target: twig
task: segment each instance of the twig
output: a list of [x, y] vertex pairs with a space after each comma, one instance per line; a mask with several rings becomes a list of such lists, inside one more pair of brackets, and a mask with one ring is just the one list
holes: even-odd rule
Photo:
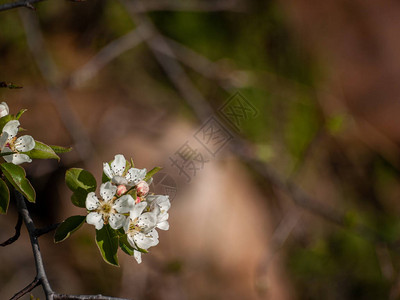
[[125, 35], [113, 41], [104, 47], [88, 62], [82, 67], [69, 76], [66, 83], [66, 86], [74, 88], [80, 86], [86, 81], [92, 78], [108, 63], [119, 56], [123, 53], [131, 49], [139, 44], [143, 41], [143, 38], [147, 38], [146, 33], [139, 34], [141, 29], [140, 27], [131, 31]]
[[31, 291], [40, 284], [40, 280], [37, 278], [36, 277], [33, 281], [20, 291], [13, 296], [10, 300], [14, 300], [18, 299], [24, 295]]
[[18, 214], [18, 218], [17, 223], [15, 227], [15, 232], [14, 236], [10, 237], [9, 239], [4, 242], [0, 244], [0, 246], [4, 247], [13, 243], [17, 240], [18, 240], [19, 236], [20, 236], [20, 232], [22, 224], [22, 218], [21, 214]]
[[61, 223], [55, 223], [57, 224], [53, 224], [48, 226], [44, 228], [36, 229], [34, 234], [35, 234], [36, 237], [40, 237], [40, 236], [48, 233], [56, 229]]
[[122, 298], [111, 297], [100, 295], [102, 294], [96, 295], [72, 295], [58, 294], [54, 294], [53, 298], [54, 300], [58, 299], [63, 300], [88, 300], [92, 299], [101, 300], [128, 300], [130, 299]]
[[31, 218], [23, 197], [19, 192], [15, 191], [17, 206], [19, 212], [22, 216], [30, 238], [32, 249], [34, 256], [35, 264], [37, 273], [36, 276], [36, 280], [38, 280], [42, 286], [45, 293], [49, 300], [52, 300], [52, 296], [54, 293], [48, 281], [46, 273], [44, 268], [43, 261], [40, 250], [37, 238], [35, 234], [36, 229], [32, 219]]
[[152, 53], [163, 69], [170, 80], [177, 89], [181, 95], [189, 104], [193, 109], [194, 112], [201, 121], [212, 113], [211, 107], [207, 103], [203, 96], [191, 81], [182, 67], [177, 61], [176, 55], [169, 45], [150, 20], [147, 15], [138, 13], [140, 11], [143, 4], [141, 1], [121, 0], [134, 21], [138, 26], [142, 26], [145, 30], [140, 33], [147, 32], [151, 33], [151, 38], [146, 39], [145, 41]]
[[154, 11], [185, 11], [206, 12], [227, 11], [242, 12], [246, 9], [245, 5], [245, 1], [230, 0], [208, 1], [182, 1], [160, 0], [147, 0], [143, 2], [143, 5], [136, 11], [141, 13], [145, 12]]
[[19, 1], [7, 3], [0, 5], [0, 11], [4, 11], [20, 7], [24, 7], [35, 10], [35, 8], [33, 5], [33, 4], [44, 1], [45, 0], [23, 0]]

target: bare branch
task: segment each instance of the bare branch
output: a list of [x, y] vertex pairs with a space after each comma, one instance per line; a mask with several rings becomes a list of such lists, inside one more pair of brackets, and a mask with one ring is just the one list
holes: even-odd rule
[[135, 23], [146, 29], [140, 33], [143, 35], [143, 32], [148, 32], [151, 34], [151, 38], [146, 39], [146, 43], [164, 71], [183, 98], [192, 107], [194, 112], [201, 121], [212, 113], [212, 110], [202, 95], [192, 82], [180, 64], [178, 63], [177, 58], [174, 52], [154, 25], [147, 15], [138, 13], [142, 9], [143, 2], [134, 0], [133, 1], [121, 0], [121, 1], [127, 9]]
[[24, 295], [31, 291], [40, 284], [40, 282], [38, 278], [35, 278], [33, 281], [20, 291], [13, 296], [10, 300], [15, 300], [20, 298]]
[[79, 86], [88, 80], [92, 78], [108, 63], [119, 56], [123, 53], [133, 48], [142, 42], [144, 37], [146, 39], [146, 33], [140, 34], [141, 28], [136, 28], [125, 35], [113, 41], [100, 50], [93, 58], [82, 67], [76, 71], [67, 79], [66, 86], [74, 88]]
[[16, 200], [19, 213], [22, 215], [24, 223], [27, 228], [29, 235], [31, 243], [34, 256], [35, 264], [37, 273], [36, 277], [42, 286], [44, 291], [46, 295], [52, 295], [54, 294], [48, 281], [47, 276], [45, 271], [41, 254], [37, 238], [35, 235], [36, 228], [30, 215], [26, 205], [23, 197], [21, 193], [15, 191]]
[[33, 4], [44, 1], [45, 0], [23, 0], [19, 1], [7, 3], [0, 5], [0, 11], [4, 11], [20, 7], [24, 7], [35, 10], [35, 8], [33, 5]]
[[245, 1], [231, 0], [207, 1], [182, 1], [160, 0], [145, 0], [140, 8], [136, 11], [141, 13], [145, 12], [154, 11], [185, 11], [206, 12], [227, 11], [242, 12], [246, 10]]
[[22, 224], [22, 218], [21, 214], [18, 214], [18, 218], [17, 223], [15, 227], [15, 235], [10, 238], [4, 242], [0, 244], [0, 246], [4, 247], [13, 243], [17, 240], [18, 240], [19, 236], [20, 236], [20, 232]]
[[40, 236], [48, 233], [56, 229], [61, 223], [55, 223], [57, 224], [53, 224], [48, 226], [44, 228], [38, 229], [35, 230], [35, 235], [36, 237], [40, 237]]
[[131, 300], [129, 299], [123, 298], [119, 298], [104, 296], [100, 294], [98, 295], [70, 295], [58, 294], [54, 294], [53, 297], [54, 300], [58, 299], [63, 300], [89, 300], [93, 299], [100, 300]]

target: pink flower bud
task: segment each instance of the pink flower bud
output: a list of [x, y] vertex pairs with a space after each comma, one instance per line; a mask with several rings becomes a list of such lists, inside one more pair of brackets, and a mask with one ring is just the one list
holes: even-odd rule
[[146, 195], [149, 191], [149, 186], [146, 181], [143, 181], [143, 180], [139, 182], [136, 187], [137, 189], [137, 194], [138, 196], [142, 196]]
[[141, 202], [143, 200], [139, 197], [137, 197], [135, 201], [135, 204], [137, 204]]
[[115, 193], [119, 196], [120, 196], [128, 191], [127, 190], [127, 189], [125, 185], [120, 185], [117, 187], [117, 192]]

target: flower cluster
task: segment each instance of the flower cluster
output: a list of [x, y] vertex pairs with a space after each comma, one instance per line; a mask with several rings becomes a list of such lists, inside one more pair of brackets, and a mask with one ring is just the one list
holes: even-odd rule
[[120, 240], [126, 238], [137, 262], [141, 264], [141, 253], [146, 252], [149, 248], [158, 244], [158, 233], [156, 229], [169, 230], [168, 216], [169, 217], [168, 211], [171, 205], [168, 196], [160, 195], [149, 195], [149, 185], [152, 179], [146, 169], [138, 169], [133, 167], [133, 162], [127, 162], [124, 156], [119, 154], [115, 156], [114, 160], [110, 163], [103, 163], [104, 180], [100, 187], [100, 198], [98, 198], [94, 192], [87, 193], [85, 204], [88, 214], [86, 217], [86, 222], [95, 226], [96, 230], [101, 230], [107, 223], [114, 230], [118, 231]]
[[[3, 125], [2, 132], [0, 136], [0, 148], [4, 158], [6, 162], [9, 162], [18, 165], [23, 163], [32, 161], [28, 155], [23, 153], [33, 150], [35, 147], [35, 140], [29, 135], [25, 135], [18, 138], [16, 137], [18, 133], [19, 129], [20, 123], [16, 117], [11, 117], [9, 114], [9, 109], [8, 105], [4, 101], [0, 105], [0, 118], [5, 119], [6, 123]], [[5, 153], [11, 153], [8, 155]]]

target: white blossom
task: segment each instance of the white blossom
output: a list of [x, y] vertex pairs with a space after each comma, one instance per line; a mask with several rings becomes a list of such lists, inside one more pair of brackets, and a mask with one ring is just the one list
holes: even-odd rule
[[118, 229], [122, 227], [126, 221], [126, 216], [122, 215], [129, 212], [133, 209], [134, 203], [133, 198], [129, 195], [125, 195], [119, 198], [115, 197], [117, 187], [111, 184], [111, 182], [106, 182], [101, 185], [100, 190], [101, 200], [96, 196], [94, 192], [90, 192], [87, 196], [85, 204], [88, 211], [90, 211], [86, 218], [87, 223], [94, 225], [97, 230], [100, 230], [107, 222], [114, 229]]
[[125, 224], [124, 229], [127, 236], [128, 241], [134, 249], [134, 256], [137, 262], [141, 264], [141, 252], [137, 250], [140, 248], [146, 250], [153, 246], [157, 245], [159, 241], [158, 238], [158, 234], [155, 228], [157, 224], [157, 215], [153, 212], [143, 212], [149, 204], [144, 201], [139, 203], [135, 204], [134, 208], [130, 211], [130, 215]]
[[171, 205], [169, 198], [169, 196], [165, 195], [149, 195], [146, 197], [146, 201], [148, 204], [148, 210], [152, 212], [157, 215], [156, 227], [162, 230], [168, 230], [169, 228], [168, 218], [169, 218], [168, 210], [170, 209]]
[[14, 154], [4, 156], [4, 159], [8, 162], [10, 162], [17, 165], [26, 162], [32, 162], [31, 158], [27, 155], [19, 152], [27, 152], [35, 148], [35, 140], [29, 135], [25, 135], [18, 138], [16, 137], [20, 124], [18, 120], [10, 120], [3, 128], [2, 133], [0, 137], [0, 141], [1, 151], [3, 153], [13, 152]]
[[115, 157], [111, 164], [107, 163], [103, 163], [103, 169], [104, 173], [114, 184], [119, 185], [124, 185], [130, 187], [137, 185], [139, 182], [145, 178], [147, 171], [146, 169], [128, 168], [130, 169], [126, 170], [126, 160], [124, 156], [120, 154], [114, 156]]

